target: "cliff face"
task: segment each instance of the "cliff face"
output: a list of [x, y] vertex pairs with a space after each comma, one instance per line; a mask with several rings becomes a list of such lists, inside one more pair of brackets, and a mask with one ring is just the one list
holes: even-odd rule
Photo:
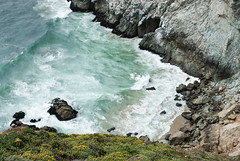
[[[239, 104], [240, 96], [240, 34], [240, 0], [203, 0], [199, 1], [193, 0], [96, 0], [91, 2], [91, 0], [72, 0], [71, 6], [81, 6], [82, 1], [86, 1], [92, 4], [85, 7], [84, 11], [93, 11], [96, 16], [95, 20], [100, 21], [103, 26], [113, 28], [113, 32], [124, 37], [143, 37], [140, 44], [140, 48], [149, 50], [162, 56], [162, 61], [171, 63], [180, 67], [188, 74], [214, 81], [206, 83], [204, 80], [198, 88], [183, 92], [184, 98], [187, 102], [190, 111], [186, 117], [189, 119], [188, 125], [183, 132], [186, 133], [188, 140], [204, 146], [207, 148], [211, 147], [209, 151], [222, 152], [239, 151], [240, 155], [240, 141], [236, 141], [239, 136], [228, 139], [226, 133], [233, 134], [240, 129], [240, 123], [236, 126], [235, 122], [240, 122], [240, 114]], [[228, 148], [223, 148], [225, 144], [229, 144]], [[232, 143], [234, 138], [234, 146]]]
[[143, 37], [140, 47], [154, 52], [160, 54], [167, 59], [163, 60], [181, 67], [185, 72], [198, 77], [204, 76], [208, 78], [212, 77], [217, 80], [227, 78], [238, 72], [240, 68], [239, 62], [240, 58], [240, 13], [240, 0], [205, 0], [201, 1], [187, 0], [136, 0], [132, 1], [126, 0], [95, 0], [93, 9], [99, 21], [104, 25], [113, 28], [113, 32], [124, 37], [134, 37], [136, 36]]

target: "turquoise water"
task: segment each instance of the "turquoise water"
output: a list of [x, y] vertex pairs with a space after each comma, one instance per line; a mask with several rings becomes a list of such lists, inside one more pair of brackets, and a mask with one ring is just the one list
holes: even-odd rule
[[[175, 89], [178, 84], [184, 83], [188, 76], [176, 67], [161, 63], [159, 57], [148, 52], [139, 50], [137, 46], [139, 39], [124, 39], [112, 34], [110, 29], [103, 28], [97, 23], [90, 21], [95, 17], [90, 13], [72, 13], [68, 7], [70, 5], [64, 0], [21, 0], [17, 1], [9, 0], [11, 1], [0, 2], [0, 31], [1, 35], [0, 42], [0, 103], [0, 132], [8, 128], [14, 113], [21, 110], [25, 112], [26, 116], [22, 122], [30, 124], [30, 119], [42, 118], [36, 125], [40, 127], [46, 125], [55, 127], [60, 131], [70, 133], [85, 133], [106, 132], [106, 128], [117, 127], [114, 133], [121, 134], [125, 134], [129, 132], [137, 132], [141, 135], [148, 135], [153, 139], [159, 139], [164, 133], [168, 131], [172, 120], [183, 111], [183, 107], [176, 107], [174, 101]], [[77, 118], [69, 121], [62, 122], [47, 113], [51, 100], [58, 97], [64, 99], [75, 109], [79, 112]], [[157, 91], [146, 91], [145, 87], [156, 87]], [[167, 110], [166, 116], [159, 115], [162, 110]]]

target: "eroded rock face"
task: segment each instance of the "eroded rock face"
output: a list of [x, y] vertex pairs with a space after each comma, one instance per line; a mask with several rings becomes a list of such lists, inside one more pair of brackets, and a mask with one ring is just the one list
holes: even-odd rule
[[96, 15], [96, 20], [100, 21], [102, 25], [113, 28], [113, 32], [125, 37], [136, 37], [134, 36], [144, 37], [140, 44], [141, 49], [147, 49], [163, 56], [168, 59], [163, 59], [164, 62], [169, 62], [178, 66], [191, 75], [199, 77], [205, 76], [212, 77], [217, 80], [228, 78], [237, 72], [240, 68], [239, 62], [240, 58], [239, 52], [240, 34], [240, 5], [239, 0], [205, 0], [201, 1], [185, 0], [136, 0], [132, 1], [126, 0], [92, 0], [92, 9], [89, 0], [72, 0], [71, 7], [73, 11], [84, 10], [93, 10]]
[[[239, 15], [234, 14], [233, 9], [237, 5], [236, 1], [231, 3], [223, 1], [215, 0], [193, 1], [186, 0], [184, 1], [178, 1], [176, 0], [168, 6], [161, 18], [160, 26], [154, 33], [146, 35], [140, 44], [142, 48], [150, 50], [160, 54], [165, 54], [169, 55], [171, 63], [181, 67], [185, 71], [191, 75], [199, 77], [205, 76], [212, 77], [217, 80], [230, 77], [239, 70], [240, 50], [238, 46], [240, 40], [239, 25]], [[232, 60], [233, 54], [236, 59]]]
[[48, 111], [50, 114], [51, 115], [55, 115], [58, 119], [58, 120], [62, 121], [66, 121], [72, 119], [76, 117], [78, 112], [75, 110], [70, 106], [68, 104], [66, 101], [59, 99], [61, 98], [57, 98], [52, 101], [52, 105]]

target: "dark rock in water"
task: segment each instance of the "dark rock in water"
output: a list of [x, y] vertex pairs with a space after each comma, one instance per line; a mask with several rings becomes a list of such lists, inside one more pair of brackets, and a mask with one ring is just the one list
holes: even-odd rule
[[154, 87], [149, 87], [151, 88], [146, 88], [146, 90], [156, 90], [156, 88]]
[[107, 129], [108, 132], [114, 131], [116, 128], [114, 127]]
[[52, 103], [53, 104], [48, 111], [50, 114], [51, 115], [55, 115], [58, 119], [58, 120], [62, 121], [66, 121], [71, 119], [76, 118], [78, 112], [75, 110], [70, 106], [68, 104], [66, 101], [59, 99], [61, 98], [57, 98], [53, 100]]
[[160, 111], [160, 115], [166, 114], [166, 111], [164, 109], [161, 113]]
[[13, 116], [13, 118], [17, 119], [15, 120], [23, 119], [25, 117], [25, 113], [22, 111], [18, 112], [16, 112]]
[[139, 134], [137, 133], [136, 131], [134, 134], [135, 136]]
[[141, 139], [145, 141], [146, 143], [146, 141], [150, 141], [149, 137], [146, 135], [144, 136], [140, 136], [139, 139]]
[[31, 123], [35, 123], [41, 121], [41, 119], [35, 120], [37, 119], [31, 119], [30, 121]]
[[11, 127], [18, 127], [23, 125], [23, 123], [21, 121], [17, 120], [13, 120], [10, 124]]
[[161, 58], [161, 62], [165, 63], [169, 63], [171, 59], [172, 58], [168, 55], [164, 55], [163, 58], [162, 60]]
[[178, 107], [181, 107], [183, 105], [180, 103], [176, 103], [177, 108]]
[[189, 76], [186, 80], [186, 81], [190, 80]]
[[206, 126], [207, 128], [208, 123], [204, 120], [202, 119], [197, 122], [197, 127], [201, 130], [203, 130]]
[[129, 137], [131, 137], [132, 133], [127, 133], [126, 135]]
[[192, 119], [192, 113], [190, 112], [184, 112], [180, 115], [183, 117], [188, 120]]
[[179, 93], [183, 92], [187, 90], [187, 86], [183, 84], [181, 84], [176, 88], [176, 92]]
[[176, 101], [180, 101], [181, 100], [179, 95], [175, 95], [174, 101], [175, 100]]
[[45, 126], [41, 128], [40, 129], [40, 130], [44, 130], [50, 132], [57, 132], [57, 129], [56, 129], [52, 127]]

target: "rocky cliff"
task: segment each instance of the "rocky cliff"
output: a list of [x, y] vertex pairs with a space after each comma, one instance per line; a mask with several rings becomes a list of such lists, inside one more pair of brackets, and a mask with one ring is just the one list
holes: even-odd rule
[[[239, 136], [240, 124], [237, 120], [240, 109], [240, 77], [240, 61], [240, 0], [203, 0], [199, 1], [193, 0], [91, 0], [72, 0], [70, 8], [74, 11], [92, 11], [96, 16], [96, 21], [100, 21], [103, 26], [113, 28], [113, 32], [121, 36], [130, 38], [138, 36], [143, 38], [140, 44], [140, 48], [149, 50], [163, 57], [162, 61], [171, 63], [178, 66], [184, 71], [191, 75], [201, 78], [202, 80], [200, 84], [191, 85], [179, 91], [187, 102], [190, 111], [182, 115], [188, 120], [185, 127], [181, 129], [183, 133], [172, 134], [169, 138], [174, 140], [178, 137], [183, 137], [182, 142], [174, 142], [177, 144], [189, 144], [200, 145], [207, 150], [221, 153], [224, 152], [232, 152], [231, 154], [236, 155], [240, 155], [240, 143]], [[227, 139], [228, 135], [232, 137]]]

